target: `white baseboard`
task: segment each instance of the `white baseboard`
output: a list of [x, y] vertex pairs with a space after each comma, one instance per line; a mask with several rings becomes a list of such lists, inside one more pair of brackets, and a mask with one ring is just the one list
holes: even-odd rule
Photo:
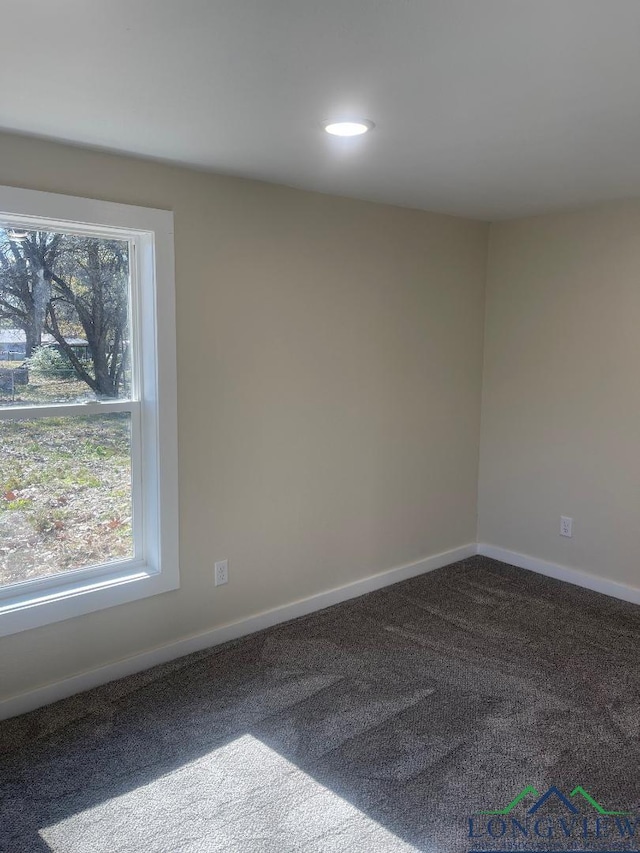
[[0, 702], [0, 720], [28, 712], [76, 694], [200, 650], [220, 644], [322, 609], [470, 557], [476, 555], [476, 544], [473, 543], [428, 557], [419, 561], [391, 569], [343, 586], [257, 614], [251, 617], [153, 649], [131, 657], [10, 698]]
[[573, 568], [549, 562], [530, 556], [488, 544], [479, 543], [477, 547], [477, 553], [521, 568], [529, 570], [619, 599], [640, 605], [640, 588], [630, 586], [626, 584], [601, 577]]

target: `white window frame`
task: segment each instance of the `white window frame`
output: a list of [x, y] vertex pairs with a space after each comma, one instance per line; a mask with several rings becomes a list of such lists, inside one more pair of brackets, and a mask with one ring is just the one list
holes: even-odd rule
[[134, 388], [133, 401], [117, 400], [83, 404], [35, 406], [13, 406], [0, 409], [0, 420], [26, 419], [45, 408], [54, 416], [131, 411], [132, 437], [132, 496], [137, 513], [135, 534], [136, 552], [132, 559], [111, 562], [0, 587], [0, 637], [151, 596], [179, 588], [176, 335], [173, 213], [167, 211], [22, 189], [0, 186], [0, 221], [22, 226], [128, 239], [133, 247], [131, 259], [133, 288], [131, 319], [138, 343], [133, 366]]

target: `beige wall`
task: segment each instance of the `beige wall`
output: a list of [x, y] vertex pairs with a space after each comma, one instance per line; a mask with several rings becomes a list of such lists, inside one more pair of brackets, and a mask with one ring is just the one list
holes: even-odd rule
[[[387, 569], [475, 541], [484, 286], [488, 226], [479, 223], [227, 178], [0, 134], [0, 183], [175, 210], [177, 305], [181, 557], [182, 589], [0, 640], [0, 699]], [[216, 589], [212, 580], [213, 561], [230, 559], [230, 585]]]
[[[640, 202], [611, 204], [581, 212], [543, 216], [491, 226], [487, 290], [479, 506], [479, 541], [638, 586], [640, 582], [638, 538], [640, 521]], [[574, 539], [559, 536], [560, 514], [574, 517]]]

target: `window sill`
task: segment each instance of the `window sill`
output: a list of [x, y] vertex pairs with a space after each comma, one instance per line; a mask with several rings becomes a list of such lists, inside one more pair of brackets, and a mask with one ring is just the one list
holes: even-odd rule
[[159, 572], [144, 564], [131, 561], [124, 566], [120, 565], [113, 571], [89, 577], [61, 579], [60, 583], [37, 592], [32, 588], [26, 593], [20, 591], [21, 583], [12, 590], [15, 594], [0, 600], [0, 637], [5, 636], [140, 599], [180, 588], [177, 572]]

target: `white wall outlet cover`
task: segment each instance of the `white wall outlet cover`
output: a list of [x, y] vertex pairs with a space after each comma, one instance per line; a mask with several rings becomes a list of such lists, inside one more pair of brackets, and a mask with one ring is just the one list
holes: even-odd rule
[[228, 583], [228, 560], [223, 560], [214, 563], [214, 582], [216, 586], [222, 585]]
[[572, 538], [572, 531], [573, 519], [569, 517], [561, 516], [560, 533], [562, 536]]

